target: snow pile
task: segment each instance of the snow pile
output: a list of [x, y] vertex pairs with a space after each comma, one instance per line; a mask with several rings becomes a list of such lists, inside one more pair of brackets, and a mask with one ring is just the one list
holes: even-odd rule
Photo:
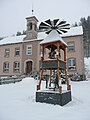
[[[23, 79], [22, 82], [16, 83], [14, 84], [0, 85], [0, 120], [90, 120], [90, 85], [90, 81], [75, 82], [71, 82], [72, 88], [72, 101], [66, 105], [62, 107], [58, 105], [52, 105], [44, 103], [36, 103], [35, 100], [36, 85], [38, 81], [36, 81], [32, 78], [28, 77]], [[44, 86], [44, 81], [43, 84]]]

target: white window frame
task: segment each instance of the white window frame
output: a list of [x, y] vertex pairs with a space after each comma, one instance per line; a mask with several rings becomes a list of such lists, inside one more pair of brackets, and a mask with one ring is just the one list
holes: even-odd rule
[[28, 45], [27, 46], [26, 51], [26, 55], [32, 55], [32, 44]]
[[[14, 72], [19, 72], [20, 70], [20, 62], [16, 61], [14, 63]], [[16, 63], [16, 68], [15, 66]]]
[[75, 51], [75, 44], [72, 40], [72, 42], [69, 42], [67, 43], [68, 47], [68, 52], [72, 52]]
[[[15, 56], [19, 56], [20, 56], [20, 49], [18, 46], [16, 49], [15, 47]], [[17, 55], [16, 52], [18, 52], [19, 54]]]
[[[9, 70], [9, 62], [4, 62], [3, 65], [3, 72], [8, 72]], [[5, 64], [6, 64], [6, 65], [5, 66]]]
[[[70, 70], [76, 70], [76, 59], [74, 58], [70, 58], [69, 57], [68, 62], [69, 60], [71, 65], [68, 65], [68, 66], [69, 71], [71, 67], [72, 69]], [[73, 61], [75, 60], [75, 65], [73, 65], [74, 62]]]
[[10, 55], [10, 49], [8, 47], [6, 50], [5, 48], [5, 53], [4, 57], [9, 57]]

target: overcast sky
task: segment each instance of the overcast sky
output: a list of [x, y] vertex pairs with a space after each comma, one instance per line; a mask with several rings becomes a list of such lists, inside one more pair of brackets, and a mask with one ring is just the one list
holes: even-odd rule
[[16, 33], [17, 31], [21, 31], [21, 32], [26, 29], [26, 20], [25, 18], [32, 15], [32, 3], [33, 5], [34, 11], [34, 15], [38, 18], [39, 22], [46, 20], [49, 18], [53, 20], [54, 18], [58, 18], [62, 20], [64, 20], [63, 19], [67, 21], [71, 24], [75, 22], [79, 22], [79, 21], [81, 17], [85, 17], [90, 16], [90, 0], [0, 0], [0, 37], [5, 36], [9, 36]]

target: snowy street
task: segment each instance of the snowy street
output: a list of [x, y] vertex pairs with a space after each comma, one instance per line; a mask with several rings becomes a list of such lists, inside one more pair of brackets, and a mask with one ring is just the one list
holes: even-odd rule
[[[35, 79], [27, 77], [29, 78], [24, 78], [21, 82], [13, 84], [0, 85], [0, 120], [36, 120], [50, 120], [48, 119], [57, 120], [90, 120], [90, 81], [72, 82], [71, 81], [72, 91], [72, 101], [66, 105], [62, 107], [58, 105], [52, 105], [43, 103], [36, 103], [35, 100], [35, 94], [37, 81], [35, 81], [33, 80]], [[44, 85], [44, 82], [43, 83]]]

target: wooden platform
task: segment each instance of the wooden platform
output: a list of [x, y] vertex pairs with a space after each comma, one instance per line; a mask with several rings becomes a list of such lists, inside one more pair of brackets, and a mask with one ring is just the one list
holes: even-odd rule
[[36, 94], [36, 102], [47, 103], [51, 104], [64, 106], [66, 104], [71, 101], [71, 91], [63, 91], [63, 92], [61, 95], [59, 92], [55, 91], [37, 91]]
[[42, 60], [44, 61], [40, 60], [40, 67], [41, 71], [43, 69], [57, 69], [59, 67], [61, 69], [66, 69], [66, 62], [58, 59], [59, 60], [55, 59], [45, 59], [47, 60]]

